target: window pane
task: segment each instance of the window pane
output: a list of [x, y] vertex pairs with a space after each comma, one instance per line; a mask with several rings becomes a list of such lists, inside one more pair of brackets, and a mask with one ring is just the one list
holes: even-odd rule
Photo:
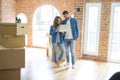
[[98, 51], [98, 49], [99, 43], [98, 45], [99, 41], [99, 33], [100, 19], [101, 8], [101, 4], [97, 3], [96, 4], [88, 3], [86, 5], [86, 14], [85, 27], [85, 31], [84, 46], [84, 53], [86, 54], [90, 54], [97, 55]]
[[97, 41], [96, 38], [96, 34], [91, 32], [89, 34], [88, 32], [88, 36], [87, 39], [88, 37], [87, 42], [87, 46], [86, 50], [87, 52], [91, 52], [95, 51], [96, 47], [96, 44], [93, 43]]
[[35, 46], [45, 47], [49, 46], [47, 45], [49, 41], [49, 37], [48, 39], [47, 34], [49, 34], [49, 30], [51, 25], [53, 24], [53, 20], [55, 16], [59, 15], [59, 13], [57, 9], [53, 6], [51, 5], [47, 5], [47, 4], [42, 6], [36, 10], [33, 16], [33, 25], [32, 30], [33, 28], [32, 44]]
[[113, 32], [120, 32], [120, 7], [115, 7], [114, 16], [114, 22], [113, 25], [114, 23]]
[[120, 3], [112, 3], [111, 8], [111, 21], [110, 25], [111, 23], [110, 28], [110, 37], [109, 41], [110, 39], [109, 43], [110, 47], [109, 45], [109, 53], [110, 57], [109, 55], [109, 61], [118, 62], [120, 62], [120, 57], [119, 59], [120, 53]]
[[89, 18], [88, 23], [88, 27], [89, 25], [88, 30], [90, 32], [96, 32], [97, 31], [97, 27], [95, 26], [97, 26], [98, 16], [98, 8], [96, 7], [89, 7], [89, 11], [88, 16], [89, 14], [88, 20]]

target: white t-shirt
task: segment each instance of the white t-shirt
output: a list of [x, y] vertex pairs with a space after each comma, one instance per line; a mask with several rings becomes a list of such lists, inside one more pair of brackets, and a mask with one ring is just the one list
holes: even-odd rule
[[67, 28], [69, 28], [66, 33], [65, 38], [66, 39], [73, 39], [71, 27], [70, 23], [70, 19], [68, 20], [67, 21], [66, 25], [70, 26]]

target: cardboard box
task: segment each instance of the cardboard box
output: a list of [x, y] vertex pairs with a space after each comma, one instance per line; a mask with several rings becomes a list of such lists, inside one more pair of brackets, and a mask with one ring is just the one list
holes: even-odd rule
[[[25, 66], [25, 49], [23, 48], [13, 48], [15, 49], [7, 48], [0, 48], [0, 70], [3, 69], [13, 69], [24, 68]], [[12, 80], [11, 78], [10, 80]]]
[[0, 23], [0, 33], [4, 35], [23, 35], [28, 33], [28, 28], [27, 24], [23, 23], [25, 24], [21, 23]]
[[2, 69], [4, 70], [0, 70], [0, 80], [21, 80], [20, 77], [21, 77], [20, 74], [20, 69]]
[[1, 45], [7, 48], [18, 48], [26, 46], [25, 45], [25, 35], [17, 36], [11, 36], [5, 35], [4, 37], [4, 35], [0, 37], [0, 45]]

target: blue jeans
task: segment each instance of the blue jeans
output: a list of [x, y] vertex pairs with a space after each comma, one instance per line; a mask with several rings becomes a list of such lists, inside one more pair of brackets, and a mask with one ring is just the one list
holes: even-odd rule
[[[55, 64], [56, 63], [62, 59], [63, 55], [65, 52], [65, 50], [64, 43], [52, 43], [53, 47], [54, 60]], [[58, 58], [58, 49], [60, 49], [61, 54], [60, 54]]]
[[65, 43], [64, 41], [66, 52], [66, 57], [68, 65], [69, 63], [69, 57], [70, 59], [69, 53], [69, 49], [71, 53], [71, 57], [72, 65], [76, 64], [75, 63], [76, 58], [75, 47], [75, 40], [69, 39], [65, 39]]

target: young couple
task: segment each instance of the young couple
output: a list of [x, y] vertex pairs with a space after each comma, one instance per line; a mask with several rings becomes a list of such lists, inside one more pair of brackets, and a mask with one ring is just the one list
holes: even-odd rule
[[[73, 69], [75, 68], [74, 64], [75, 65], [76, 58], [75, 47], [75, 40], [78, 40], [79, 38], [79, 30], [78, 23], [76, 19], [71, 17], [68, 11], [64, 10], [66, 11], [63, 11], [64, 20], [62, 20], [60, 16], [56, 16], [54, 20], [53, 24], [50, 29], [50, 34], [52, 38], [51, 37], [52, 41], [53, 51], [54, 57], [54, 61], [56, 65], [56, 67], [59, 67], [60, 62], [64, 54], [66, 54], [66, 59], [67, 61], [66, 66], [69, 66], [70, 62], [69, 64], [70, 60], [69, 62], [69, 50], [71, 54], [72, 68]], [[64, 24], [68, 26], [69, 26], [69, 28], [70, 30], [66, 32], [60, 32], [59, 30], [59, 26], [60, 24]], [[59, 57], [58, 56], [58, 48], [59, 48], [61, 53]]]

